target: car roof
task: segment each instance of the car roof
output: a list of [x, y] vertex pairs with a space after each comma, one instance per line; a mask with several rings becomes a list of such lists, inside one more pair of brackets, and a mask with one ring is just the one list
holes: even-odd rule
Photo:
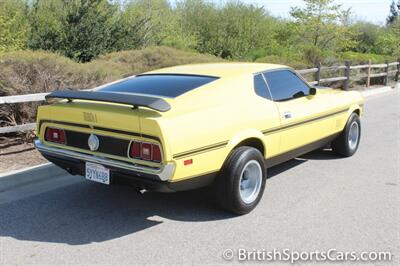
[[254, 63], [208, 63], [206, 64], [197, 64], [183, 65], [164, 68], [144, 73], [145, 74], [176, 74], [199, 75], [203, 75], [219, 77], [223, 78], [228, 77], [236, 76], [244, 74], [252, 74], [269, 70], [284, 68], [288, 68], [287, 66], [274, 64]]

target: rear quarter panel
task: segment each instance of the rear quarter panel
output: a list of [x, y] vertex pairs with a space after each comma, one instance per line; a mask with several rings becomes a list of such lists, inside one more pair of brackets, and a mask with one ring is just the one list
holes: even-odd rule
[[332, 108], [335, 109], [347, 108], [347, 112], [341, 115], [336, 118], [334, 131], [339, 132], [343, 130], [345, 126], [348, 119], [353, 112], [355, 112], [362, 116], [364, 112], [364, 99], [360, 92], [356, 91], [346, 91], [334, 89], [321, 90], [320, 94], [323, 93], [330, 97], [332, 102]]
[[[162, 129], [164, 138], [167, 142], [168, 158], [176, 163], [176, 170], [173, 181], [184, 179], [218, 171], [222, 166], [232, 149], [242, 141], [248, 138], [257, 138], [272, 151], [280, 144], [271, 137], [266, 141], [261, 131], [269, 126], [277, 126], [279, 122], [276, 108], [272, 102], [256, 95], [253, 86], [253, 75], [247, 75], [238, 78], [218, 81], [213, 85], [177, 98], [171, 111], [166, 114], [159, 122]], [[192, 160], [192, 164], [184, 165], [185, 160]]]

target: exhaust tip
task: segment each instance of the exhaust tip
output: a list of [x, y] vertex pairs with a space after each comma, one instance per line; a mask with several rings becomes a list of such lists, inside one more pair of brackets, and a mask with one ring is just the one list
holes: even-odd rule
[[148, 192], [148, 190], [142, 187], [137, 187], [136, 190], [139, 194], [143, 195], [144, 193]]

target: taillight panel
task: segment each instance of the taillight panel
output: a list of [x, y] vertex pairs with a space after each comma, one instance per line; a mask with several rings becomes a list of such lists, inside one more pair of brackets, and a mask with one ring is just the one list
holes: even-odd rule
[[[129, 158], [147, 161], [149, 162], [162, 163], [162, 154], [161, 147], [159, 144], [142, 141], [131, 141], [128, 147], [128, 154]], [[47, 127], [44, 134], [44, 139], [48, 142], [60, 144], [67, 145], [67, 140], [66, 136], [71, 134], [62, 129], [51, 127]], [[84, 140], [85, 142], [88, 140]], [[99, 144], [102, 145], [102, 143]]]
[[134, 159], [136, 159], [154, 162], [161, 163], [162, 159], [161, 149], [159, 145], [157, 144], [139, 141], [132, 141], [129, 148], [129, 156]]
[[61, 144], [66, 144], [66, 138], [65, 131], [61, 129], [56, 128], [48, 127], [45, 132], [45, 139], [46, 141]]

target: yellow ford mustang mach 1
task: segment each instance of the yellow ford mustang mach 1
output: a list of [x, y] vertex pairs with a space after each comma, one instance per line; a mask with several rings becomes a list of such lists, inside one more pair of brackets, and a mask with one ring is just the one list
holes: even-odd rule
[[248, 213], [259, 203], [264, 190], [268, 167], [330, 144], [334, 152], [344, 156], [352, 156], [359, 146], [361, 127], [359, 118], [363, 110], [363, 100], [359, 93], [311, 87], [291, 69], [285, 66], [268, 64], [220, 63], [181, 66], [166, 68], [131, 77], [87, 91], [56, 91], [48, 95], [47, 99], [57, 98], [53, 104], [39, 107], [37, 121], [38, 138], [35, 142], [36, 148], [50, 161], [72, 173], [82, 175], [90, 180], [108, 184], [122, 179], [141, 189], [166, 192], [188, 190], [210, 185], [214, 192], [218, 203], [227, 210], [239, 214]]

